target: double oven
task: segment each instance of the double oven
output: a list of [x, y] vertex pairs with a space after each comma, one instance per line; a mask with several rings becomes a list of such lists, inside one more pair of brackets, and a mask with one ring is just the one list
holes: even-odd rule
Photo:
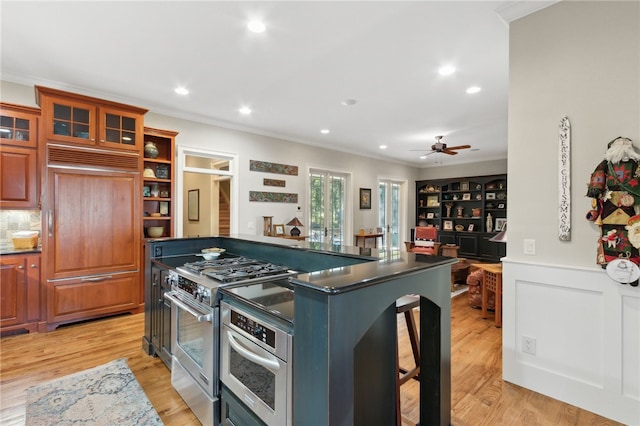
[[220, 366], [221, 394], [221, 411], [223, 424], [238, 425], [243, 424], [263, 424], [277, 426], [292, 425], [293, 297], [293, 291], [288, 287], [286, 279], [278, 281], [238, 286], [222, 289], [221, 316], [221, 362]]
[[[260, 419], [254, 424], [283, 425], [290, 424], [291, 402], [282, 405], [281, 397], [291, 391], [290, 357], [291, 345], [292, 317], [288, 322], [262, 309], [247, 296], [258, 294], [273, 286], [290, 291], [291, 316], [293, 302], [292, 291], [286, 288], [286, 277], [297, 273], [284, 266], [226, 253], [215, 260], [200, 260], [183, 264], [170, 272], [171, 290], [163, 295], [171, 304], [172, 384], [203, 425], [220, 425], [221, 401], [221, 378], [226, 398], [234, 407], [232, 412], [226, 411], [227, 424], [233, 424], [230, 419], [238, 412], [247, 418]], [[237, 360], [238, 355], [245, 357], [246, 361]]]

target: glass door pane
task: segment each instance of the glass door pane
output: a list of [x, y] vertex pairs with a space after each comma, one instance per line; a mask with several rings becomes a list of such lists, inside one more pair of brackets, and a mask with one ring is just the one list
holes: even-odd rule
[[401, 220], [401, 212], [402, 184], [397, 182], [387, 181], [379, 181], [379, 192], [380, 196], [378, 217], [379, 215], [379, 226], [385, 234], [384, 238], [384, 242], [387, 249], [400, 249], [400, 238], [402, 225]]
[[341, 244], [348, 243], [345, 239], [345, 210], [346, 188], [346, 175], [337, 174], [324, 171], [311, 171], [310, 176], [310, 241], [320, 242], [332, 244]]

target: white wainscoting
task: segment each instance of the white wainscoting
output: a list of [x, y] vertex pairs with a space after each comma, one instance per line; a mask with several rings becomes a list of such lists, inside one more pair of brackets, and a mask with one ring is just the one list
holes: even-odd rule
[[[503, 379], [513, 383], [628, 425], [640, 425], [640, 288], [616, 283], [601, 268], [584, 269], [562, 266], [515, 262], [503, 258]], [[522, 352], [523, 336], [535, 338], [536, 355]]]

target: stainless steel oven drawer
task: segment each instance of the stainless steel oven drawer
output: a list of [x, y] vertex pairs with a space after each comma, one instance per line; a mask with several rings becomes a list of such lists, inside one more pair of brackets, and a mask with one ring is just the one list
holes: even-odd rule
[[203, 425], [217, 425], [220, 423], [219, 414], [219, 398], [210, 398], [205, 392], [180, 364], [174, 356], [172, 362], [171, 381], [172, 385]]

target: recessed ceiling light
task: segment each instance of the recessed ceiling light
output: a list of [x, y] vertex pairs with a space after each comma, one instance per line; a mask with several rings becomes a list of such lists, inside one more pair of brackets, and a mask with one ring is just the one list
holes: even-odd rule
[[247, 24], [247, 28], [251, 31], [255, 33], [261, 33], [265, 31], [266, 30], [266, 26], [265, 25], [262, 21], [258, 20], [252, 20]]
[[422, 159], [426, 159], [427, 157], [426, 153], [425, 155], [422, 155], [418, 158]]
[[184, 87], [181, 86], [174, 89], [175, 93], [182, 95], [186, 95], [189, 94], [189, 90]]
[[244, 115], [249, 115], [253, 112], [252, 111], [249, 107], [244, 106], [246, 107], [241, 107], [239, 110], [240, 113]]
[[473, 94], [477, 93], [481, 91], [481, 88], [477, 86], [471, 86], [473, 87], [469, 87], [466, 91], [467, 94]]
[[456, 70], [456, 68], [454, 66], [450, 65], [446, 65], [444, 66], [440, 67], [438, 71], [440, 75], [447, 76], [453, 74]]
[[383, 149], [387, 149], [387, 145], [381, 145], [380, 144], [379, 149], [385, 150]]
[[346, 99], [342, 101], [341, 104], [345, 106], [351, 106], [356, 104], [357, 102], [357, 100], [353, 99]]
[[330, 132], [330, 130], [328, 129], [323, 129], [319, 132], [323, 134], [329, 134]]

